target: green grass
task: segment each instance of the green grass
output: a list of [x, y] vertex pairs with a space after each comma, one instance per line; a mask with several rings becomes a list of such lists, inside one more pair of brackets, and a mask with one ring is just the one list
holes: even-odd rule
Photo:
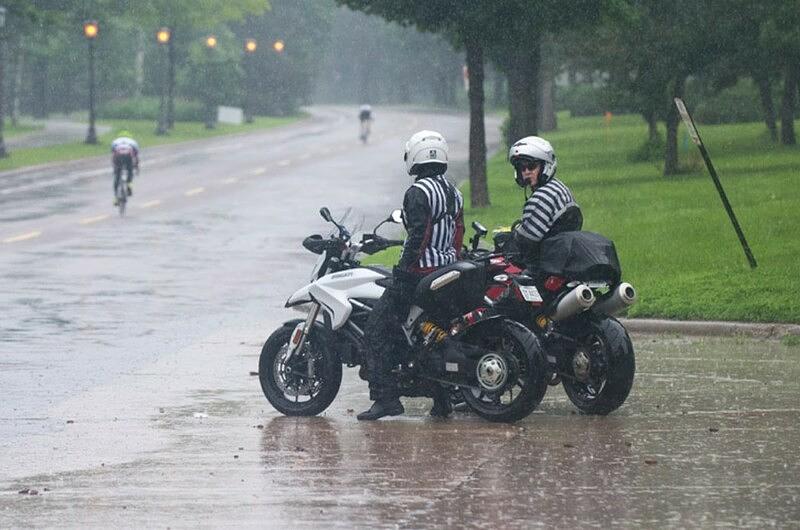
[[216, 128], [207, 131], [202, 123], [194, 122], [177, 122], [167, 136], [156, 136], [155, 131], [155, 123], [151, 120], [127, 120], [99, 121], [98, 125], [111, 125], [111, 132], [99, 136], [97, 145], [88, 145], [81, 142], [44, 147], [11, 150], [8, 158], [0, 160], [0, 171], [51, 162], [72, 160], [108, 154], [110, 144], [118, 131], [123, 129], [129, 131], [138, 142], [143, 151], [152, 146], [202, 139], [216, 136], [250, 132], [280, 126], [297, 121], [304, 116], [292, 117], [257, 117], [252, 124], [233, 125], [229, 124], [217, 124]]
[[[647, 137], [644, 122], [636, 116], [616, 116], [607, 129], [601, 117], [577, 118], [559, 117], [559, 131], [544, 135], [553, 143], [559, 158], [558, 176], [571, 187], [585, 215], [584, 229], [602, 233], [616, 242], [625, 278], [638, 289], [640, 300], [630, 311], [628, 316], [685, 319], [712, 319], [754, 321], [800, 322], [800, 297], [794, 293], [794, 280], [800, 276], [800, 238], [796, 229], [800, 223], [800, 148], [775, 145], [769, 141], [762, 123], [708, 126], [698, 127], [759, 267], [751, 270], [696, 147], [687, 141], [682, 129], [678, 145], [684, 174], [669, 178], [661, 176], [661, 162], [628, 162]], [[467, 223], [478, 219], [488, 228], [509, 224], [520, 215], [524, 197], [513, 181], [512, 171], [502, 152], [489, 161], [490, 208], [466, 210]], [[468, 205], [469, 185], [463, 188]]]

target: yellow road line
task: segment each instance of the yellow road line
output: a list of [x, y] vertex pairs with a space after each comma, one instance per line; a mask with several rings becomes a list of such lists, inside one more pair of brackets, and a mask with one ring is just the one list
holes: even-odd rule
[[139, 206], [140, 208], [145, 209], [157, 206], [161, 204], [161, 200], [151, 200], [151, 201], [144, 203]]
[[199, 194], [204, 192], [206, 188], [202, 187], [198, 187], [187, 191], [185, 194], [187, 196], [191, 196]]
[[262, 168], [258, 168], [250, 172], [250, 174], [255, 175], [259, 175], [265, 173], [267, 169], [264, 167], [260, 167]]
[[234, 177], [230, 177], [223, 180], [222, 181], [223, 184], [232, 184], [238, 182], [238, 178]]
[[104, 215], [100, 215], [92, 217], [85, 218], [79, 221], [80, 224], [85, 225], [90, 224], [104, 220], [109, 218], [111, 216], [108, 214], [102, 214]]
[[288, 160], [283, 160], [279, 162], [278, 163], [279, 166], [284, 167], [289, 165], [293, 162], [292, 161], [287, 159]]
[[3, 243], [12, 243], [32, 239], [40, 236], [43, 233], [40, 231], [34, 231], [16, 236], [10, 237], [3, 240]]

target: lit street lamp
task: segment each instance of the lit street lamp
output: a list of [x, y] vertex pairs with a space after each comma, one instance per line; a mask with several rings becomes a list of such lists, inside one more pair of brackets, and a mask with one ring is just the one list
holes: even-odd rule
[[84, 34], [88, 41], [89, 53], [89, 127], [85, 143], [90, 144], [96, 144], [97, 140], [95, 126], [95, 77], [94, 54], [94, 43], [99, 31], [98, 23], [95, 21], [86, 21], [83, 26]]
[[273, 45], [273, 49], [278, 53], [282, 53], [284, 51], [285, 45], [283, 40], [276, 40]]
[[208, 54], [207, 70], [207, 74], [210, 79], [206, 84], [206, 121], [205, 125], [206, 129], [214, 129], [216, 118], [214, 110], [213, 99], [213, 92], [216, 79], [214, 79], [214, 71], [215, 73], [212, 54], [217, 45], [217, 39], [214, 35], [210, 35], [205, 39], [205, 43]]
[[244, 111], [245, 119], [245, 123], [253, 123], [253, 94], [254, 90], [253, 59], [253, 55], [257, 48], [257, 43], [255, 39], [249, 38], [245, 40], [245, 56], [246, 82], [247, 86], [245, 90], [245, 107]]
[[[167, 84], [167, 73], [162, 73], [160, 108], [159, 118], [156, 133], [158, 135], [167, 135]], [[170, 42], [171, 34], [170, 29], [162, 26], [156, 33], [156, 39], [158, 44], [162, 47]]]
[[5, 20], [7, 11], [5, 7], [0, 6], [0, 158], [4, 158], [8, 156], [5, 146], [3, 136], [3, 129], [5, 117], [3, 104], [4, 96], [3, 85], [4, 87], [5, 37]]

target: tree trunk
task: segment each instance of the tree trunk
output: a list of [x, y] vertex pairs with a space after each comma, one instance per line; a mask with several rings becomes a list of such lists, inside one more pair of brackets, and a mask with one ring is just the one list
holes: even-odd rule
[[557, 121], [555, 109], [555, 80], [548, 69], [540, 68], [540, 91], [538, 117], [539, 119], [539, 129], [542, 131], [552, 131], [557, 129]]
[[36, 84], [36, 103], [33, 110], [34, 117], [41, 119], [47, 118], [48, 114], [47, 87], [48, 83], [47, 70], [48, 66], [47, 57], [43, 56], [38, 59], [38, 64], [36, 69], [38, 81]]
[[540, 54], [540, 45], [537, 40], [530, 48], [520, 49], [514, 62], [515, 67], [509, 68], [508, 75], [509, 122], [507, 142], [509, 146], [522, 137], [538, 134], [537, 114], [539, 102], [539, 78]]
[[17, 126], [19, 122], [20, 108], [20, 95], [22, 88], [22, 74], [24, 69], [25, 59], [25, 50], [22, 39], [20, 39], [17, 51], [17, 57], [15, 63], [15, 74], [12, 86], [11, 109], [11, 120], [13, 125]]
[[667, 130], [664, 169], [664, 175], [669, 176], [678, 173], [678, 144], [677, 137], [678, 127], [681, 119], [676, 107], [673, 102], [675, 97], [683, 97], [684, 86], [686, 77], [681, 73], [673, 81], [673, 88], [671, 96], [669, 100], [670, 104], [670, 110], [668, 114], [666, 122]]
[[507, 103], [507, 97], [505, 87], [505, 76], [499, 69], [495, 68], [493, 71], [493, 83], [492, 106], [495, 108], [503, 108]]
[[771, 89], [771, 83], [768, 77], [764, 75], [759, 75], [755, 80], [758, 85], [764, 118], [766, 126], [770, 134], [770, 137], [773, 142], [777, 142], [777, 129], [775, 112]]
[[490, 205], [486, 171], [486, 153], [484, 111], [484, 63], [482, 46], [476, 39], [466, 38], [466, 59], [469, 75], [470, 132], [469, 137], [469, 162], [471, 207], [482, 207]]
[[5, 117], [4, 114], [4, 78], [5, 74], [4, 70], [5, 54], [5, 35], [0, 35], [0, 158], [4, 158], [8, 156], [4, 141], [3, 133]]
[[167, 116], [166, 120], [168, 129], [173, 129], [175, 121], [175, 107], [174, 103], [175, 81], [176, 70], [175, 66], [176, 58], [175, 43], [175, 28], [171, 28], [171, 35], [168, 44], [168, 69], [167, 102]]
[[658, 142], [659, 138], [658, 125], [657, 115], [654, 109], [649, 109], [643, 116], [648, 126], [648, 141], [652, 144]]
[[790, 60], [785, 69], [784, 88], [781, 109], [781, 143], [784, 145], [796, 145], [796, 139], [794, 127], [795, 104], [798, 88], [798, 67]]
[[137, 47], [134, 64], [135, 74], [135, 86], [134, 93], [135, 97], [141, 97], [143, 93], [144, 78], [145, 41], [146, 37], [144, 31], [139, 30], [137, 38]]

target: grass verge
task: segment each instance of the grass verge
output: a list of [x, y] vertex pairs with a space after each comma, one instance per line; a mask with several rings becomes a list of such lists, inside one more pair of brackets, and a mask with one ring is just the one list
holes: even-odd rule
[[108, 154], [111, 142], [119, 130], [128, 130], [138, 142], [143, 151], [152, 146], [176, 143], [225, 135], [250, 132], [267, 129], [296, 122], [305, 116], [300, 115], [291, 117], [256, 117], [253, 123], [239, 125], [219, 124], [213, 129], [208, 130], [200, 122], [176, 122], [174, 129], [165, 136], [155, 135], [155, 125], [152, 120], [127, 120], [99, 121], [97, 125], [109, 125], [112, 131], [98, 136], [98, 145], [88, 145], [82, 142], [77, 142], [44, 147], [15, 149], [10, 152], [8, 158], [0, 160], [0, 171], [53, 162], [73, 160], [89, 157]]

